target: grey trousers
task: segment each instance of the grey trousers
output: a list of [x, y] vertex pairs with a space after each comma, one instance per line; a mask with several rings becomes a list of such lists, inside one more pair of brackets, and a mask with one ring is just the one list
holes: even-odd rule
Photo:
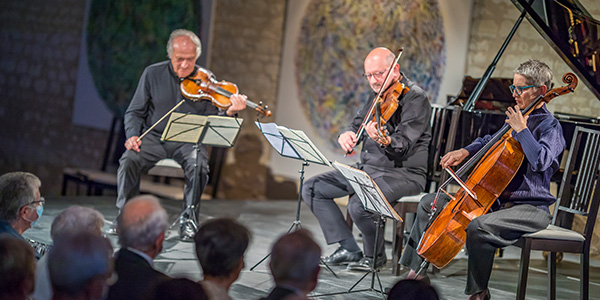
[[[546, 228], [550, 223], [551, 217], [548, 211], [531, 205], [524, 204], [502, 209], [480, 216], [469, 223], [466, 230], [467, 235], [466, 244], [468, 255], [467, 283], [465, 293], [469, 295], [477, 293], [487, 288], [493, 265], [494, 256], [497, 248], [501, 248], [513, 244], [524, 234], [538, 231]], [[421, 199], [415, 220], [408, 240], [399, 263], [417, 271], [423, 260], [417, 253], [418, 244], [429, 223], [429, 215], [431, 211], [431, 206], [436, 194], [428, 194]], [[438, 212], [449, 200], [448, 195], [440, 194], [437, 204]]]
[[207, 155], [206, 150], [202, 145], [200, 151], [200, 156], [198, 162], [198, 184], [197, 199], [193, 199], [193, 190], [194, 168], [196, 157], [196, 151], [193, 144], [172, 142], [161, 142], [159, 134], [150, 132], [142, 141], [139, 153], [132, 150], [127, 150], [122, 156], [119, 161], [119, 166], [117, 174], [117, 181], [118, 195], [116, 205], [120, 210], [126, 201], [139, 194], [140, 177], [142, 172], [146, 172], [153, 167], [155, 163], [164, 158], [171, 158], [178, 162], [182, 167], [184, 171], [185, 184], [184, 191], [184, 207], [199, 202], [202, 192], [208, 181], [208, 174]]
[[[377, 215], [365, 210], [360, 200], [344, 177], [337, 170], [318, 175], [307, 180], [302, 188], [302, 197], [319, 222], [327, 243], [332, 244], [353, 237], [351, 229], [347, 225], [345, 217], [333, 199], [349, 195], [348, 211], [354, 223], [363, 234], [363, 246], [365, 256], [373, 257], [376, 229]], [[399, 180], [391, 177], [382, 176], [372, 178], [376, 183], [388, 201], [394, 201], [400, 197], [410, 195], [418, 194], [423, 188], [419, 183], [406, 179]], [[383, 233], [381, 229], [378, 235], [378, 256], [384, 253]]]

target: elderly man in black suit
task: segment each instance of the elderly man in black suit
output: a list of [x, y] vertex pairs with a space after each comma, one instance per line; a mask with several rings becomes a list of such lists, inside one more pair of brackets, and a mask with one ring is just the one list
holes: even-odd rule
[[115, 270], [118, 276], [118, 280], [109, 290], [108, 299], [127, 299], [131, 300], [142, 299], [149, 289], [159, 281], [169, 279], [168, 276], [154, 269], [152, 260], [162, 251], [167, 225], [167, 214], [156, 197], [149, 195], [141, 195], [132, 199], [125, 204], [118, 218], [118, 224], [117, 231], [121, 248], [115, 257]]

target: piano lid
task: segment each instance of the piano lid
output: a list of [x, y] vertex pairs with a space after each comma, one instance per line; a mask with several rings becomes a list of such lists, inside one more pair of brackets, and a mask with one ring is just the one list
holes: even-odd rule
[[576, 0], [532, 0], [511, 0], [519, 10], [527, 12], [527, 18], [534, 27], [559, 55], [563, 59], [594, 94], [600, 101], [600, 21], [593, 19], [584, 7]]
[[[503, 115], [509, 106], [514, 106], [515, 102], [510, 91], [509, 87], [512, 83], [512, 78], [489, 78], [478, 99], [474, 106], [475, 110], [494, 111], [501, 112]], [[462, 107], [466, 103], [476, 87], [480, 79], [469, 76], [466, 76], [463, 80], [462, 88], [459, 95], [453, 98], [450, 103], [452, 105], [458, 105]]]

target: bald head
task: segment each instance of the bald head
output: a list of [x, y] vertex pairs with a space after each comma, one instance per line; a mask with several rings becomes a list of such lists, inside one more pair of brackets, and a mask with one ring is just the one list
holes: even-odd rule
[[365, 60], [365, 64], [368, 60], [372, 63], [379, 63], [385, 66], [385, 67], [389, 67], [392, 63], [393, 62], [395, 57], [394, 53], [390, 50], [384, 47], [379, 47], [370, 51]]
[[131, 247], [143, 251], [149, 250], [156, 245], [156, 240], [165, 232], [167, 225], [167, 214], [160, 204], [156, 197], [149, 195], [141, 195], [128, 201], [123, 208], [118, 218], [117, 223], [119, 239], [119, 243], [124, 247]]
[[[364, 66], [365, 76], [374, 92], [379, 92], [385, 80], [385, 77], [390, 66], [394, 62], [395, 54], [385, 47], [379, 47], [370, 51], [370, 52], [365, 59]], [[395, 64], [387, 84], [386, 88], [390, 86], [394, 82], [401, 79], [401, 77], [398, 64]]]

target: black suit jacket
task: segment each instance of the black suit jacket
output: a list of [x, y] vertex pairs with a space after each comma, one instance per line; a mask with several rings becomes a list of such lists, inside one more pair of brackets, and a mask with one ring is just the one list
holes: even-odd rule
[[108, 300], [126, 299], [131, 300], [140, 299], [144, 299], [145, 295], [157, 281], [170, 279], [168, 276], [156, 270], [142, 257], [135, 253], [124, 248], [117, 253], [115, 260], [115, 270], [118, 276], [117, 282], [111, 286], [108, 295]]
[[268, 296], [264, 298], [259, 299], [262, 300], [279, 300], [283, 299], [288, 296], [295, 294], [296, 293], [292, 290], [284, 287], [279, 286], [275, 286]]

